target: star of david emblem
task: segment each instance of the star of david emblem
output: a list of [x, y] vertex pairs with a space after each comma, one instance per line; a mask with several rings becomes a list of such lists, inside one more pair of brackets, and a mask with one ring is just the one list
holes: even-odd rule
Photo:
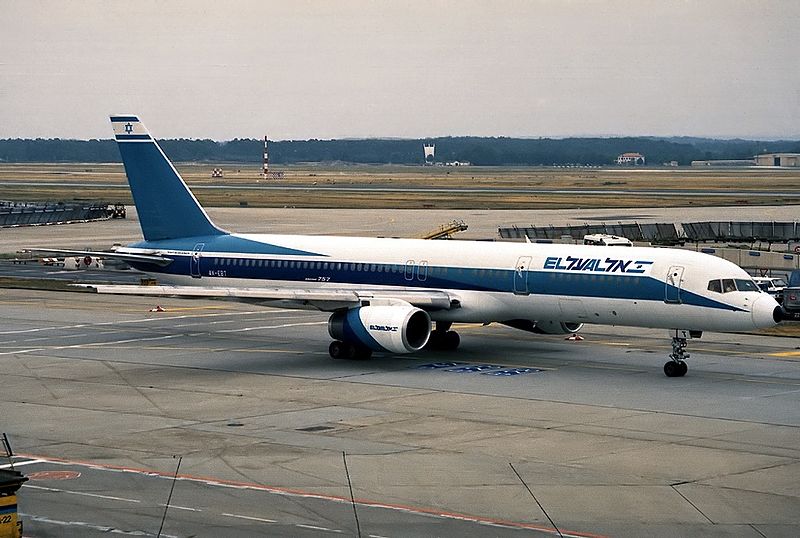
[[124, 128], [126, 133], [129, 134], [132, 132], [133, 128], [132, 124], [131, 123], [127, 123]]

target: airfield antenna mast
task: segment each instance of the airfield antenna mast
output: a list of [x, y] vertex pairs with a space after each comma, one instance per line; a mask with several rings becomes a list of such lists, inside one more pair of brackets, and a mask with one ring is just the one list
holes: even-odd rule
[[267, 148], [267, 135], [264, 135], [264, 169], [262, 170], [262, 174], [266, 180], [269, 173], [269, 152]]

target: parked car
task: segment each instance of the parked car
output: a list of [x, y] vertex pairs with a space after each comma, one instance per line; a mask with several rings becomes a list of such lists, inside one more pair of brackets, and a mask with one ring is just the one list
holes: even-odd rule
[[783, 278], [769, 277], [753, 277], [753, 279], [761, 290], [773, 296], [779, 304], [783, 302], [783, 293], [788, 283]]
[[783, 298], [782, 307], [784, 315], [787, 319], [800, 319], [800, 270], [793, 270], [789, 276], [788, 284], [783, 291]]

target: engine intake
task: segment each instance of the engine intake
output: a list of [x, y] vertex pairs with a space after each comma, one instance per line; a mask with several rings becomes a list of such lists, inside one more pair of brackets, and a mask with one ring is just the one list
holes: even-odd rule
[[358, 307], [334, 312], [328, 320], [328, 332], [332, 338], [365, 346], [377, 351], [387, 351], [400, 354], [414, 352], [423, 348], [428, 341], [432, 328], [430, 316], [423, 310], [407, 304], [386, 306], [382, 305]]

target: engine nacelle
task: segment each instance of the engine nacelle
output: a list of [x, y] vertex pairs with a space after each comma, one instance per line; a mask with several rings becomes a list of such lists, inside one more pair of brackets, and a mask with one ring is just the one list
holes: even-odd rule
[[400, 354], [418, 351], [426, 345], [430, 336], [432, 326], [430, 316], [423, 310], [406, 303], [398, 305], [387, 305], [365, 306], [334, 312], [328, 320], [328, 330], [331, 337], [338, 340], [360, 344], [377, 351], [387, 351]]
[[553, 321], [549, 320], [540, 320], [535, 322], [536, 331], [545, 334], [571, 334], [579, 332], [583, 325], [582, 323]]
[[547, 320], [540, 320], [536, 321], [516, 319], [503, 322], [503, 324], [518, 329], [538, 334], [572, 334], [580, 331], [583, 325], [582, 323], [566, 322]]

